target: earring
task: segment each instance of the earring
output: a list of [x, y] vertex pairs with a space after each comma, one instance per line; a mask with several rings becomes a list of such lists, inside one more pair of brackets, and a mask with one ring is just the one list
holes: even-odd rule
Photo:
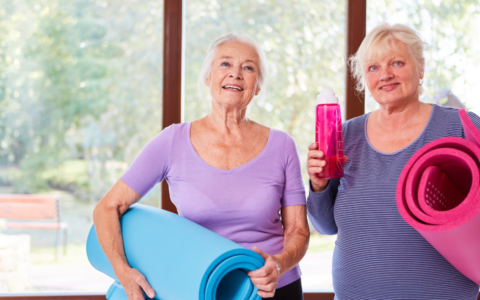
[[419, 85], [421, 86], [423, 83], [423, 79], [420, 79], [420, 81]]

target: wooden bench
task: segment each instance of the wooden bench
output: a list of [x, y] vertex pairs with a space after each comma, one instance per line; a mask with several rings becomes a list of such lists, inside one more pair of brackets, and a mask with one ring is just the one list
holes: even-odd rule
[[6, 229], [36, 229], [57, 230], [56, 235], [56, 248], [55, 257], [58, 258], [58, 252], [60, 245], [60, 239], [63, 232], [63, 239], [64, 253], [66, 253], [67, 229], [67, 223], [61, 222], [60, 213], [60, 202], [57, 196], [39, 195], [7, 194], [0, 194], [0, 219], [6, 219], [5, 225]]

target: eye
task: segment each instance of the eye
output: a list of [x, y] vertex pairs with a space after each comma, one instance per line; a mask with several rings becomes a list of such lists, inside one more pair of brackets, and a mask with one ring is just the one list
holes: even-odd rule
[[254, 69], [254, 68], [250, 66], [246, 66], [245, 69], [251, 71], [255, 70]]
[[395, 61], [393, 64], [396, 66], [402, 66], [403, 64], [403, 62], [399, 61]]
[[222, 62], [220, 66], [229, 66], [231, 65], [227, 62]]
[[379, 68], [376, 66], [370, 66], [369, 68], [368, 66], [368, 71], [371, 71], [369, 72], [377, 70]]

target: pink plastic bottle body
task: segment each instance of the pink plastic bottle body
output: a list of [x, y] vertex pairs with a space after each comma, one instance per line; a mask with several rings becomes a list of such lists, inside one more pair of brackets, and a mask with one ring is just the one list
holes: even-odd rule
[[340, 105], [336, 104], [318, 104], [316, 110], [316, 142], [319, 146], [319, 150], [323, 151], [325, 155], [324, 160], [326, 161], [326, 165], [321, 173], [315, 174], [321, 178], [340, 178], [344, 176], [343, 161], [343, 143], [342, 126]]

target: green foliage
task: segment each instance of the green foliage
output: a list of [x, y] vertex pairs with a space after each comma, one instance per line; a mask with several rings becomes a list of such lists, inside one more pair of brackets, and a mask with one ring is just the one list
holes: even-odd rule
[[329, 87], [335, 90], [339, 99], [344, 99], [345, 16], [345, 1], [315, 1], [309, 0], [283, 1], [265, 0], [233, 1], [229, 0], [213, 1], [186, 1], [185, 96], [185, 120], [190, 121], [206, 116], [210, 109], [210, 96], [204, 93], [198, 100], [196, 89], [196, 80], [208, 48], [216, 38], [232, 32], [242, 32], [255, 39], [264, 48], [270, 67], [270, 74], [267, 84], [267, 90], [260, 96], [255, 98], [250, 106], [249, 118], [267, 126], [285, 131], [294, 137], [303, 163], [306, 159], [307, 145], [314, 141], [314, 133], [316, 96], [324, 88]]
[[[424, 101], [442, 104], [437, 97], [439, 92], [443, 90], [450, 90], [464, 102], [473, 103], [479, 100], [476, 94], [471, 100], [465, 91], [472, 82], [468, 83], [466, 73], [473, 66], [480, 66], [480, 59], [478, 55], [478, 29], [480, 25], [480, 4], [478, 0], [469, 0], [461, 1], [449, 0], [427, 1], [410, 0], [404, 1], [380, 0], [369, 0], [368, 5], [368, 12], [367, 31], [382, 22], [395, 23], [401, 23], [411, 27], [420, 32], [429, 44], [429, 48], [425, 52], [426, 63], [425, 78], [423, 86], [425, 91], [423, 97]], [[477, 78], [476, 84], [480, 83]]]
[[[16, 192], [39, 192], [53, 187], [75, 191], [86, 199], [98, 200], [117, 179], [126, 166], [124, 160], [131, 162], [143, 145], [161, 129], [161, 72], [163, 20], [162, 5], [156, 1], [144, 1], [138, 4], [121, 1], [116, 3], [90, 0], [64, 1], [60, 0], [22, 1], [0, 0], [0, 138], [0, 184], [14, 185]], [[84, 162], [80, 169], [78, 161]], [[77, 174], [70, 177], [64, 174]]]
[[[97, 201], [126, 169], [146, 143], [161, 130], [161, 116], [163, 41], [163, 2], [151, 0], [134, 1], [112, 0], [0, 0], [0, 185], [12, 185], [15, 192], [39, 192], [54, 188], [72, 191], [80, 199]], [[306, 161], [307, 145], [313, 141], [315, 96], [325, 87], [333, 88], [340, 99], [344, 99], [345, 25], [345, 1], [281, 0], [248, 0], [242, 1], [188, 0], [185, 9], [185, 121], [191, 121], [205, 116], [210, 111], [210, 96], [204, 93], [198, 96], [196, 80], [208, 47], [217, 38], [230, 32], [243, 32], [255, 39], [265, 49], [270, 66], [270, 75], [265, 91], [250, 104], [249, 118], [266, 125], [288, 132], [296, 140], [302, 162]], [[426, 96], [431, 98], [440, 90], [462, 82], [466, 66], [480, 63], [475, 47], [479, 22], [480, 4], [476, 0], [409, 1], [371, 0], [368, 4], [369, 28], [383, 21], [398, 21], [411, 26], [423, 33], [432, 46], [427, 55]]]

